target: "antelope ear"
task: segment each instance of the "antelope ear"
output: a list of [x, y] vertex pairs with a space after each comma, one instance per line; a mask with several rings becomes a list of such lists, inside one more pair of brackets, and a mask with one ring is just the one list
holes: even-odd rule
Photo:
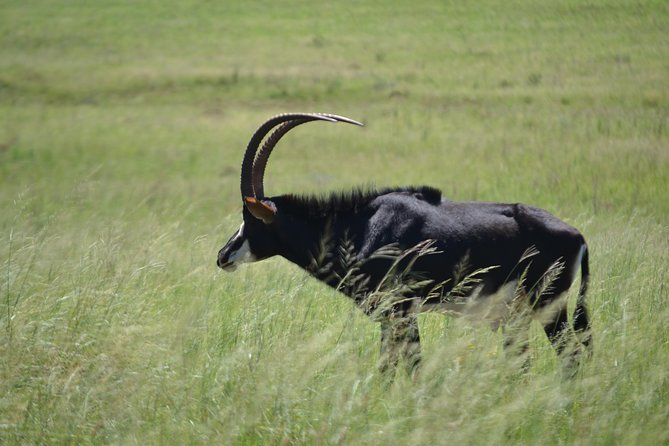
[[259, 200], [254, 197], [244, 197], [244, 201], [245, 205], [251, 214], [256, 218], [262, 220], [266, 224], [271, 224], [275, 217], [277, 211], [276, 207], [272, 201], [268, 200]]

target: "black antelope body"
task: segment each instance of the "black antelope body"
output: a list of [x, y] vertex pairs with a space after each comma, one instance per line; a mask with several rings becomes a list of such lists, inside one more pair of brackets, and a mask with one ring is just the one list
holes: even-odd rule
[[[420, 311], [442, 311], [450, 313], [474, 315], [505, 326], [505, 345], [523, 353], [527, 347], [527, 329], [532, 316], [539, 318], [550, 341], [572, 371], [582, 350], [590, 344], [588, 316], [584, 300], [588, 281], [588, 250], [584, 238], [579, 231], [543, 210], [526, 205], [479, 202], [456, 202], [442, 198], [440, 191], [427, 186], [335, 193], [327, 197], [284, 195], [269, 197], [264, 194], [263, 179], [266, 165], [273, 148], [286, 133], [295, 127], [311, 121], [341, 122], [363, 125], [353, 120], [330, 114], [282, 114], [269, 119], [253, 135], [244, 154], [241, 170], [242, 225], [218, 253], [218, 267], [231, 272], [241, 263], [254, 262], [278, 255], [296, 264], [320, 280], [348, 295], [367, 313], [382, 322], [382, 369], [393, 367], [403, 357], [412, 371], [420, 362], [420, 340], [416, 316]], [[580, 288], [573, 320], [573, 331], [569, 324], [565, 294], [581, 268]]]

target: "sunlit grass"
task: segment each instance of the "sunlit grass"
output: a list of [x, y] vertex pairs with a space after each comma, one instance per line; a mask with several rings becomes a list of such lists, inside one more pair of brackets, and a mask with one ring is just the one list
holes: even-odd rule
[[[3, 439], [20, 442], [69, 440], [117, 442], [282, 442], [433, 442], [446, 435], [459, 441], [567, 442], [650, 441], [665, 436], [667, 336], [664, 283], [667, 279], [666, 251], [653, 246], [663, 241], [661, 232], [638, 245], [640, 234], [658, 227], [629, 228], [618, 244], [625, 254], [610, 254], [605, 234], [590, 240], [598, 278], [589, 299], [595, 332], [595, 355], [572, 382], [562, 379], [554, 353], [537, 326], [531, 338], [533, 366], [525, 376], [503, 355], [500, 336], [481, 325], [430, 315], [420, 317], [425, 339], [425, 366], [415, 382], [400, 374], [389, 388], [376, 371], [379, 341], [375, 326], [340, 297], [280, 262], [245, 267], [236, 276], [215, 274], [208, 266], [170, 260], [171, 252], [182, 252], [185, 258], [207, 258], [210, 242], [204, 237], [182, 246], [175, 236], [165, 236], [139, 250], [120, 238], [129, 228], [103, 235], [93, 243], [60, 248], [69, 257], [52, 269], [37, 255], [57, 239], [47, 231], [35, 240], [14, 232], [4, 272], [3, 304], [10, 317], [3, 318]], [[645, 424], [619, 427], [642, 415]]]
[[[163, 444], [661, 444], [669, 441], [669, 329], [666, 285], [669, 281], [669, 134], [667, 90], [667, 8], [663, 2], [573, 2], [462, 4], [396, 2], [392, 5], [285, 2], [96, 4], [57, 1], [40, 4], [9, 1], [0, 6], [0, 302], [0, 444], [70, 443]], [[239, 165], [246, 142], [257, 125], [272, 114], [287, 111], [326, 111], [365, 121], [366, 128], [318, 123], [302, 127], [281, 142], [267, 170], [267, 194], [309, 191], [319, 193], [361, 185], [431, 184], [453, 199], [522, 202], [542, 207], [582, 230], [590, 245], [592, 280], [587, 300], [592, 313], [595, 353], [573, 380], [563, 380], [556, 356], [538, 325], [531, 330], [532, 367], [524, 376], [503, 352], [501, 335], [485, 326], [435, 315], [420, 316], [425, 364], [415, 381], [400, 372], [391, 386], [378, 374], [379, 328], [344, 298], [279, 258], [224, 273], [215, 268], [216, 252], [239, 225]]]

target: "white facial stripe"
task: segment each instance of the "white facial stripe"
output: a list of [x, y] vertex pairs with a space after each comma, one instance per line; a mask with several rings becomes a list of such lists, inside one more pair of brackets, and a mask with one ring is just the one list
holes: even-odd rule
[[243, 237], [244, 229], [244, 222], [242, 222], [234, 238], [234, 241], [236, 241], [240, 238]]
[[249, 244], [247, 240], [245, 240], [240, 248], [232, 253], [229, 257], [229, 262], [240, 263], [247, 263], [252, 262], [256, 260], [256, 258], [251, 251]]
[[248, 240], [244, 240], [244, 243], [240, 246], [238, 250], [230, 254], [229, 261], [236, 263], [244, 263], [253, 262], [255, 259], [255, 257], [251, 251]]
[[232, 246], [238, 245], [238, 244], [244, 240], [244, 234], [243, 236], [244, 230], [244, 223], [242, 223], [240, 227], [233, 237], [228, 241], [227, 245]]
[[239, 249], [229, 254], [228, 261], [230, 262], [239, 264], [252, 262], [256, 260], [256, 258], [251, 251], [250, 246], [248, 240], [244, 239], [244, 223], [242, 223], [236, 235], [231, 243], [235, 243], [241, 240], [244, 240], [242, 244]]

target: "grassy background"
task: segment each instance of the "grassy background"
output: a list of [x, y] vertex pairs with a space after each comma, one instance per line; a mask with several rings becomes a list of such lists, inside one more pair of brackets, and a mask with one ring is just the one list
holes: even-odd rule
[[[0, 1], [0, 443], [151, 444], [667, 444], [669, 440], [669, 292], [669, 3], [662, 1], [435, 2], [431, 1], [358, 2], [68, 1]], [[432, 315], [421, 317], [426, 367], [416, 383], [402, 376], [388, 389], [377, 375], [378, 329], [347, 301], [279, 258], [224, 274], [215, 268], [215, 254], [239, 223], [238, 175], [242, 152], [253, 130], [267, 117], [282, 111], [327, 111], [365, 121], [366, 128], [317, 124], [301, 128], [284, 141], [269, 165], [267, 193], [342, 190], [357, 185], [431, 184], [452, 199], [518, 201], [544, 207], [582, 230], [590, 242], [593, 281], [588, 299], [593, 315], [596, 354], [573, 382], [562, 382], [554, 354], [537, 326], [533, 328], [533, 368], [519, 377], [502, 353], [500, 335], [480, 326]]]

